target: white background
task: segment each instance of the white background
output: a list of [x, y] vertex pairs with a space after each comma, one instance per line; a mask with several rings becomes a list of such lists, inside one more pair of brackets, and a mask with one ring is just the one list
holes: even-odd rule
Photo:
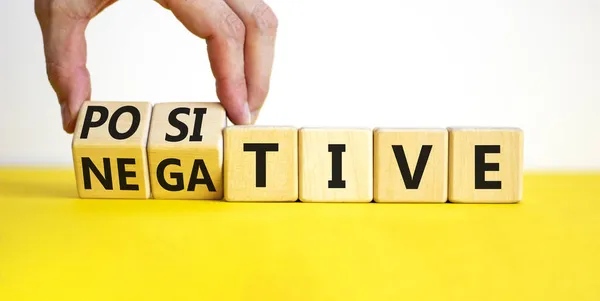
[[[278, 17], [280, 25], [270, 94], [258, 122], [262, 125], [377, 127], [381, 126], [442, 127], [459, 125], [476, 126], [515, 126], [525, 130], [525, 165], [527, 169], [600, 169], [600, 0], [425, 0], [373, 0], [369, 1], [333, 0], [268, 0]], [[87, 30], [89, 66], [92, 77], [92, 99], [99, 100], [150, 101], [217, 101], [204, 43], [186, 30], [171, 13], [151, 0], [121, 0], [95, 18]], [[70, 136], [62, 131], [59, 106], [46, 77], [41, 36], [34, 13], [32, 0], [0, 0], [0, 164], [71, 164]]]

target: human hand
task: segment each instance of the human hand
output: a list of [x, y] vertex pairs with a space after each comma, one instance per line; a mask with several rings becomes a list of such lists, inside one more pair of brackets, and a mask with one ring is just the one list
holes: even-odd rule
[[[229, 119], [235, 124], [251, 124], [255, 121], [268, 93], [274, 54], [274, 47], [278, 21], [270, 7], [261, 0], [154, 0], [165, 8], [170, 10], [185, 27], [198, 37], [206, 40], [211, 70], [215, 78], [217, 96], [227, 112]], [[67, 133], [73, 133], [80, 106], [91, 97], [91, 87], [89, 71], [86, 66], [87, 54], [85, 31], [89, 21], [118, 0], [35, 0], [35, 12], [42, 32], [48, 79], [57, 96], [61, 109], [63, 128]]]

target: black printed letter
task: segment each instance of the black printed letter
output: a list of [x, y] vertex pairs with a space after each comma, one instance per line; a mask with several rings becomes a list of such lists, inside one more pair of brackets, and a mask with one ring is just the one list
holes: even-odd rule
[[[115, 111], [109, 122], [109, 132], [111, 136], [115, 139], [119, 140], [123, 140], [128, 138], [132, 136], [137, 130], [140, 124], [141, 118], [141, 113], [136, 107], [132, 106], [123, 106]], [[117, 122], [120, 116], [125, 113], [130, 113], [132, 117], [132, 123], [129, 129], [123, 133], [120, 133], [117, 129]]]
[[104, 172], [105, 176], [103, 177], [99, 170], [92, 161], [89, 157], [83, 157], [81, 160], [83, 172], [84, 188], [87, 189], [92, 189], [91, 185], [90, 170], [91, 170], [102, 185], [106, 190], [113, 190], [112, 182], [112, 178], [110, 162], [110, 158], [103, 158]]
[[136, 176], [136, 171], [126, 171], [125, 165], [135, 165], [136, 163], [134, 158], [117, 158], [117, 164], [119, 180], [120, 188], [122, 190], [135, 190], [135, 191], [139, 190], [139, 186], [136, 184], [127, 184], [127, 178]]
[[256, 152], [256, 172], [255, 187], [266, 187], [266, 152], [268, 151], [277, 152], [279, 149], [277, 143], [244, 143], [244, 152]]
[[[83, 139], [87, 139], [89, 133], [90, 127], [99, 127], [107, 121], [108, 117], [108, 108], [101, 106], [97, 106], [89, 105], [86, 114], [83, 121], [82, 130], [80, 138]], [[100, 113], [100, 116], [97, 121], [92, 121], [93, 115], [96, 112]]]
[[196, 141], [201, 142], [203, 138], [201, 134], [202, 125], [203, 121], [203, 117], [207, 110], [206, 108], [196, 108], [194, 109], [194, 113], [196, 116], [193, 132], [191, 136], [190, 137], [190, 141]]
[[328, 144], [328, 151], [332, 153], [332, 179], [328, 181], [328, 188], [345, 188], [345, 180], [342, 179], [342, 153], [346, 151], [345, 144]]
[[[195, 185], [200, 184], [206, 184], [209, 191], [213, 192], [217, 191], [216, 190], [213, 183], [209, 173], [205, 165], [204, 160], [198, 159], [194, 161], [194, 164], [192, 170], [192, 172], [188, 186], [188, 191], [195, 191]], [[200, 171], [204, 178], [198, 179], [198, 171]]]
[[499, 163], [485, 163], [485, 157], [486, 153], [500, 153], [500, 145], [475, 145], [475, 160], [474, 164], [475, 168], [475, 189], [501, 189], [501, 181], [485, 181], [485, 171], [499, 171]]
[[177, 128], [180, 132], [178, 135], [174, 136], [167, 133], [165, 139], [166, 141], [171, 142], [177, 142], [181, 141], [186, 137], [188, 133], [188, 129], [185, 123], [177, 119], [178, 114], [184, 114], [188, 115], [191, 109], [183, 107], [178, 107], [171, 111], [169, 114], [168, 120], [171, 126]]
[[405, 185], [406, 189], [418, 189], [423, 174], [430, 154], [432, 149], [432, 145], [423, 145], [420, 152], [415, 169], [414, 173], [414, 177], [411, 175], [404, 150], [402, 145], [392, 145], [396, 160]]
[[180, 166], [180, 160], [173, 158], [169, 158], [160, 162], [157, 168], [157, 178], [158, 182], [162, 188], [168, 191], [180, 191], [184, 189], [183, 174], [180, 172], [177, 173], [173, 172], [170, 173], [170, 177], [175, 180], [176, 184], [170, 184], [166, 181], [165, 176], [165, 171], [168, 165], [173, 165]]

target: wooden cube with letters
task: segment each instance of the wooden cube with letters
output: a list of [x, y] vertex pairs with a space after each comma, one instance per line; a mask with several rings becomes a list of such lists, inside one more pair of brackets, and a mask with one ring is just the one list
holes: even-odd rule
[[150, 129], [148, 148], [149, 167], [152, 191], [155, 199], [221, 200], [223, 196], [223, 131], [227, 122], [226, 112], [220, 103], [212, 102], [171, 102], [155, 104]]
[[523, 131], [518, 128], [460, 128], [449, 128], [449, 201], [456, 203], [518, 203], [522, 200], [523, 180]]
[[373, 134], [371, 129], [351, 128], [302, 128], [299, 132], [299, 197], [302, 202], [371, 202], [373, 195]]
[[224, 167], [225, 189], [225, 200], [230, 201], [285, 202], [295, 202], [298, 198], [298, 148], [297, 129], [293, 127], [287, 127], [249, 126], [239, 125], [227, 127], [224, 131], [225, 159]]
[[145, 102], [105, 102], [85, 101], [80, 109], [73, 135], [72, 147], [74, 167], [79, 198], [149, 198], [151, 194], [151, 188], [149, 182], [146, 146], [152, 109], [152, 104]]
[[392, 202], [431, 203], [443, 203], [447, 201], [448, 159], [448, 131], [444, 128], [413, 129], [409, 128], [377, 128], [374, 132], [374, 202]]

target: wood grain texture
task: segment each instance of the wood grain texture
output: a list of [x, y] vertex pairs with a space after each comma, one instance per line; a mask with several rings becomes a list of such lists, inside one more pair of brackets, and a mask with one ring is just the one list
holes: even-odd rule
[[298, 130], [293, 127], [234, 126], [229, 126], [224, 131], [225, 159], [224, 167], [225, 189], [225, 200], [230, 201], [285, 202], [295, 202], [298, 198]]
[[[299, 199], [304, 202], [371, 202], [373, 195], [373, 132], [368, 129], [314, 128], [302, 128], [299, 132], [299, 165], [300, 169], [299, 188]], [[342, 180], [345, 184], [339, 188], [330, 187], [330, 182], [336, 179], [334, 174], [336, 169], [331, 166], [341, 159], [341, 179], [334, 181]], [[343, 146], [344, 150], [341, 154], [341, 158], [334, 158], [336, 151], [329, 151], [332, 144], [334, 149], [338, 146]]]
[[146, 147], [152, 108], [152, 104], [145, 102], [97, 102], [85, 101], [80, 110], [73, 136], [72, 147], [74, 167], [78, 191], [80, 198], [149, 198], [151, 194], [151, 188], [149, 183]]
[[221, 104], [213, 102], [205, 102], [175, 103], [159, 103], [154, 106], [148, 143], [149, 168], [153, 198], [163, 199], [221, 200], [223, 196], [223, 133], [227, 120], [226, 113]]
[[449, 201], [457, 203], [516, 203], [522, 200], [523, 181], [523, 133], [521, 129], [515, 128], [449, 128]]
[[[374, 202], [383, 202], [443, 203], [447, 201], [448, 161], [448, 133], [446, 129], [413, 129], [379, 128], [374, 130]], [[403, 177], [400, 167], [401, 165], [407, 177]]]

